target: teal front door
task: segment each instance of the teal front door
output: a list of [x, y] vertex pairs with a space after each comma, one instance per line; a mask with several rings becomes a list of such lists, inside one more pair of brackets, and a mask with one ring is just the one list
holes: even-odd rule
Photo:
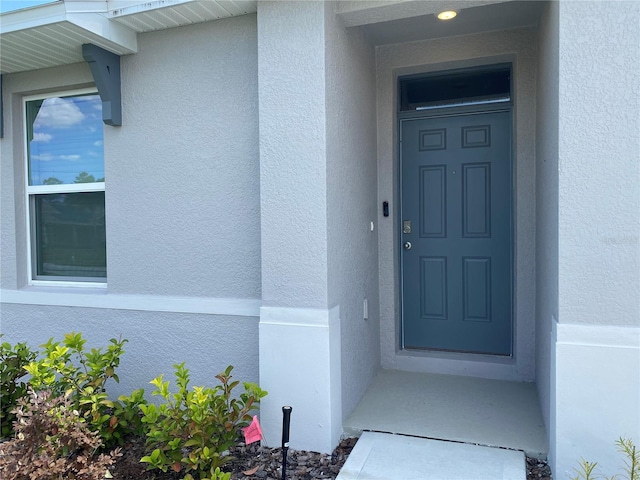
[[400, 238], [402, 307], [402, 347], [409, 349], [428, 349], [500, 355], [512, 355], [512, 178], [511, 145], [511, 111], [495, 112], [400, 120], [401, 200]]

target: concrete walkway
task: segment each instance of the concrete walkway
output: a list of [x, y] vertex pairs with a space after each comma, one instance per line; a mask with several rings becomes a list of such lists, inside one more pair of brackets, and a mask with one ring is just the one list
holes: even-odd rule
[[467, 444], [372, 432], [364, 432], [361, 436], [342, 469], [336, 480], [526, 480], [525, 458], [523, 452]]

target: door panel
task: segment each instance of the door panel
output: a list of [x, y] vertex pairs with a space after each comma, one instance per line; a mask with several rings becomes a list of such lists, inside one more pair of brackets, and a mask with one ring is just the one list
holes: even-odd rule
[[403, 347], [511, 355], [512, 321], [512, 263], [511, 112], [505, 111], [459, 116], [405, 120], [401, 121], [402, 243], [404, 247], [401, 251], [403, 340]]

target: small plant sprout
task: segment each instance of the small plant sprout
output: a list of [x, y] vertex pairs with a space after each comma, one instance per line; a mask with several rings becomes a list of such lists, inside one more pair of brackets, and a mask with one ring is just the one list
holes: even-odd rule
[[595, 480], [601, 478], [605, 480], [640, 480], [640, 453], [631, 439], [621, 437], [616, 442], [618, 451], [623, 454], [624, 460], [624, 476], [616, 475], [602, 477], [594, 472], [597, 466], [597, 462], [590, 462], [582, 459], [579, 464], [579, 468], [575, 469], [577, 476], [573, 476], [571, 480]]

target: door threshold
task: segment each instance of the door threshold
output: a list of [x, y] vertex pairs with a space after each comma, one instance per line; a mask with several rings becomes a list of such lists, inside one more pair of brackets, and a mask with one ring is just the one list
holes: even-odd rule
[[510, 358], [513, 356], [509, 354], [490, 353], [484, 352], [479, 352], [461, 350], [445, 349], [427, 347], [423, 347], [405, 346], [403, 351], [414, 352], [444, 353], [445, 354], [460, 354], [474, 356], [482, 356], [504, 358]]
[[464, 376], [500, 380], [531, 382], [534, 378], [532, 372], [522, 372], [514, 357], [444, 351], [422, 350], [410, 350], [406, 349], [397, 352], [395, 356], [395, 363], [394, 368], [401, 371]]

